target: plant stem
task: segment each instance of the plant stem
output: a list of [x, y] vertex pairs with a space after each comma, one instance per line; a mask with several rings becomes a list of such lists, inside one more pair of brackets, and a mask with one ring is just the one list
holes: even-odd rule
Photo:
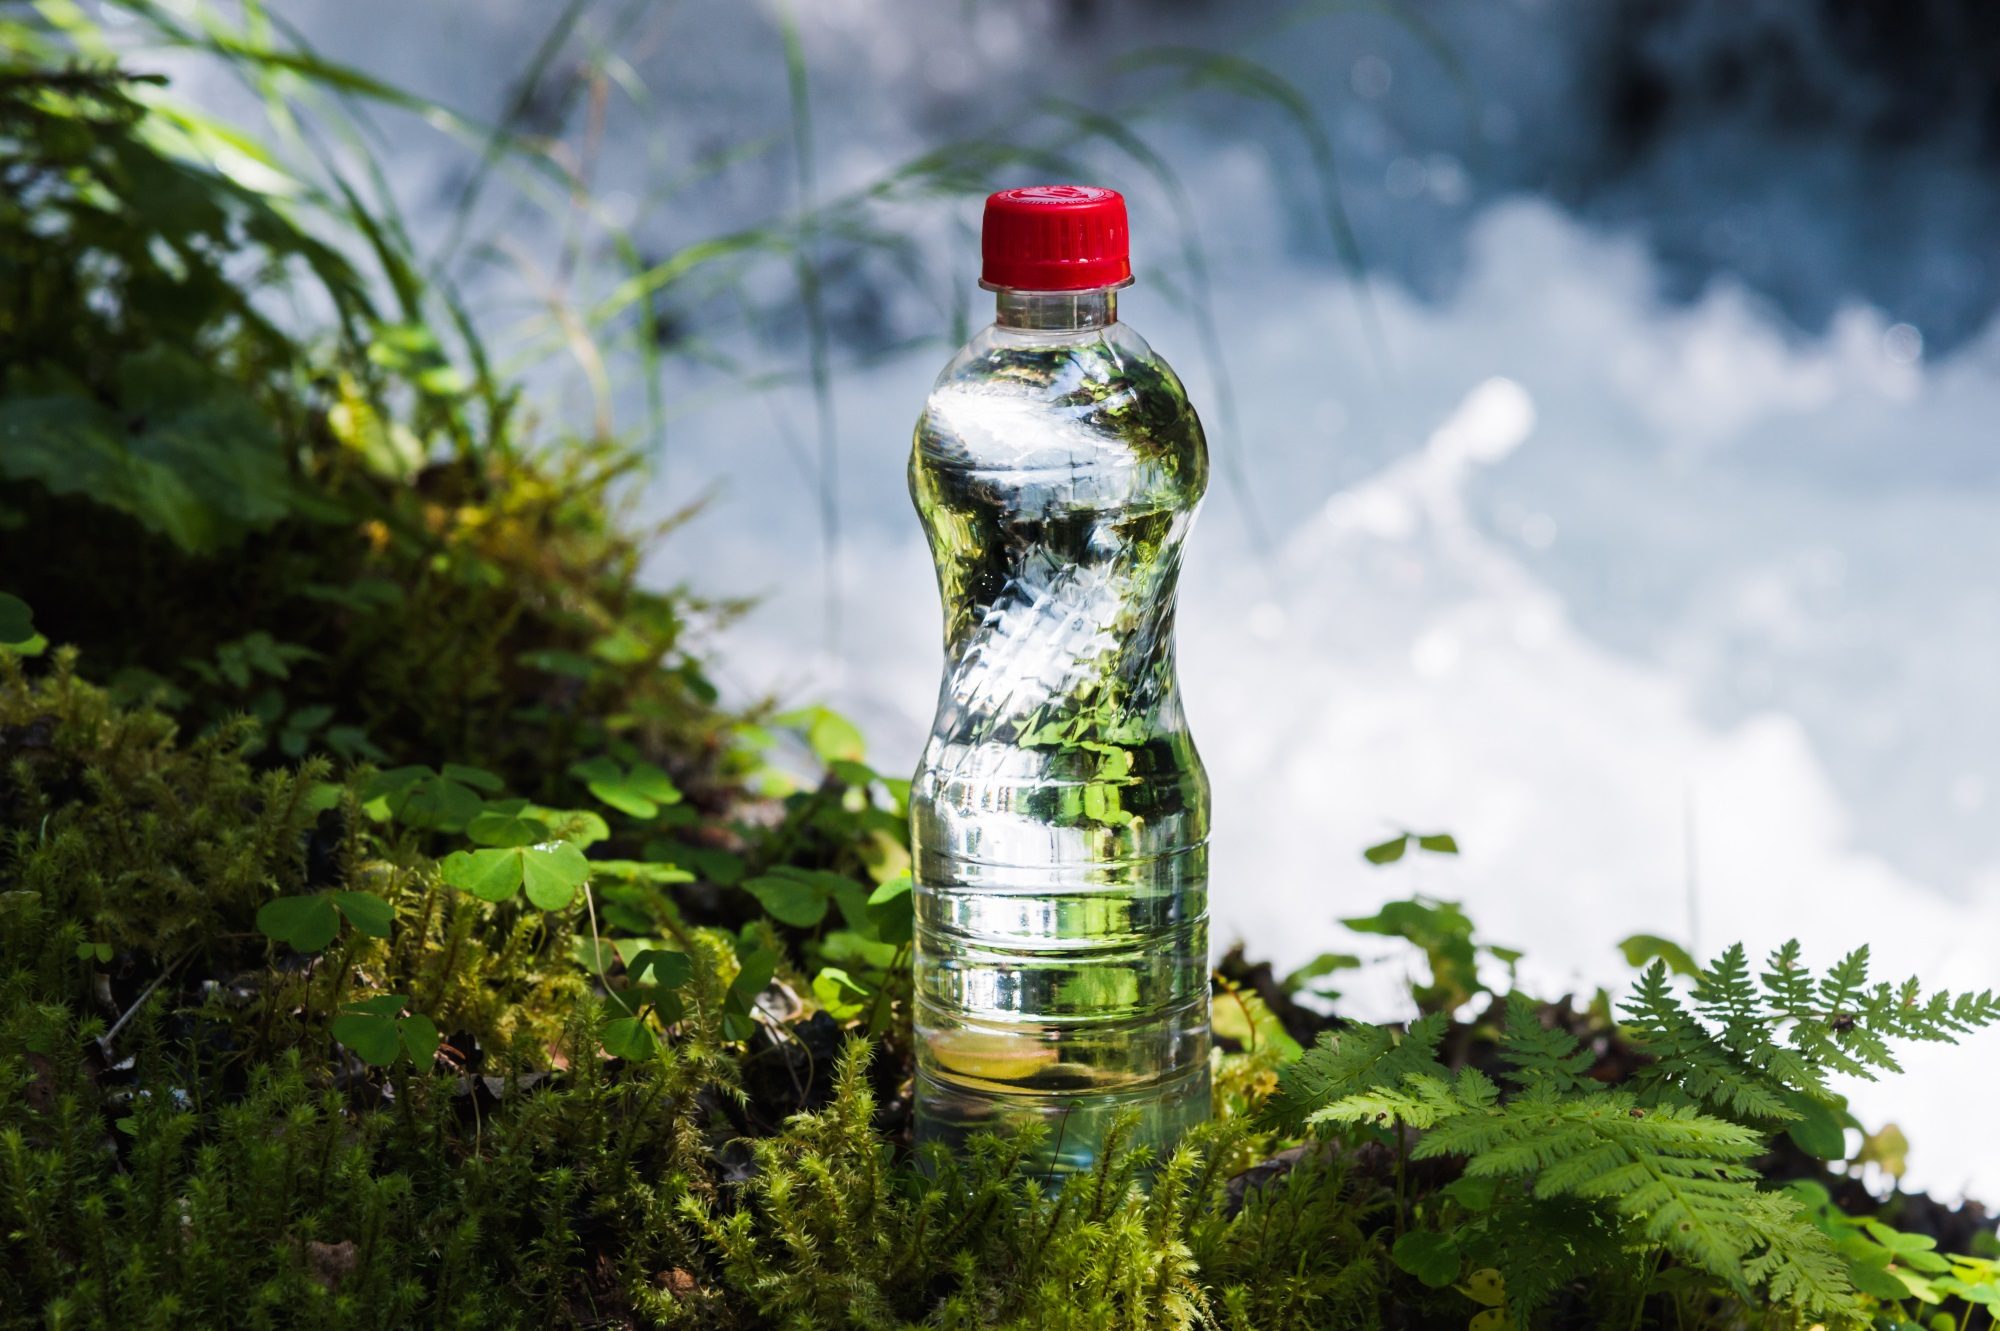
[[1648, 1288], [1657, 1268], [1662, 1251], [1656, 1248], [1650, 1255], [1646, 1263], [1639, 1285], [1631, 1327], [1631, 1331], [1639, 1331], [1642, 1326]]
[[1405, 1127], [1399, 1121], [1394, 1128], [1396, 1143], [1395, 1172], [1395, 1191], [1396, 1201], [1394, 1231], [1396, 1236], [1400, 1238], [1406, 1230], [1407, 1192], [1407, 1141]]

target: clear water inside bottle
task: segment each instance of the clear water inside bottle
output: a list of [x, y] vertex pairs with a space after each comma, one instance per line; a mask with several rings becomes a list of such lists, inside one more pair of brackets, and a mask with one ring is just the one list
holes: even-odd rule
[[960, 1143], [969, 1133], [1036, 1117], [1047, 1123], [1047, 1168], [1087, 1168], [1119, 1113], [1137, 1113], [1136, 1139], [1162, 1151], [1210, 1111], [1207, 904], [1208, 784], [1183, 715], [1176, 679], [1172, 624], [1181, 546], [1207, 482], [1202, 429], [1175, 374], [1115, 316], [1115, 295], [1103, 291], [1061, 296], [1002, 293], [1000, 319], [960, 351], [938, 380], [917, 429], [909, 482], [933, 550], [945, 615], [946, 664], [935, 725], [912, 788], [917, 926], [918, 1139]]

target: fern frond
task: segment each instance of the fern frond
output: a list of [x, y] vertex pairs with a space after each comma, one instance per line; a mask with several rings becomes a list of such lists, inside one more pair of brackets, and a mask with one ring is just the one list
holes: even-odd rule
[[1458, 1115], [1491, 1112], [1498, 1098], [1498, 1088], [1478, 1070], [1467, 1067], [1450, 1081], [1428, 1073], [1407, 1074], [1400, 1086], [1377, 1086], [1330, 1102], [1308, 1115], [1307, 1124], [1327, 1122], [1386, 1125], [1393, 1122], [1425, 1130]]
[[1845, 1259], [1830, 1245], [1825, 1234], [1811, 1222], [1796, 1199], [1783, 1192], [1758, 1192], [1749, 1204], [1749, 1218], [1764, 1245], [1745, 1265], [1745, 1273], [1776, 1301], [1791, 1304], [1811, 1316], [1828, 1316], [1851, 1310], [1854, 1292]]
[[1767, 969], [1760, 974], [1760, 979], [1769, 1000], [1781, 1010], [1790, 1011], [1804, 1010], [1812, 1005], [1814, 987], [1810, 970], [1802, 964], [1802, 946], [1793, 938], [1772, 952], [1767, 959]]
[[1705, 1015], [1725, 1025], [1737, 1022], [1755, 1023], [1761, 1014], [1758, 989], [1750, 974], [1746, 951], [1741, 943], [1732, 945], [1698, 975], [1692, 997], [1698, 1009]]
[[1444, 1014], [1434, 1013], [1414, 1021], [1404, 1033], [1382, 1026], [1354, 1025], [1322, 1035], [1318, 1044], [1280, 1072], [1278, 1088], [1263, 1111], [1263, 1123], [1282, 1132], [1301, 1132], [1316, 1110], [1366, 1091], [1400, 1088], [1407, 1076], [1424, 1074], [1445, 1082], [1451, 1075], [1437, 1062], [1436, 1051], [1449, 1022]]
[[1505, 1028], [1501, 1040], [1500, 1060], [1508, 1066], [1507, 1080], [1525, 1089], [1538, 1085], [1549, 1085], [1558, 1090], [1584, 1092], [1596, 1089], [1601, 1085], [1585, 1076], [1595, 1061], [1594, 1055], [1569, 1033], [1541, 1025], [1535, 1002], [1518, 992], [1508, 996]]
[[1800, 946], [1793, 940], [1772, 953], [1754, 984], [1742, 946], [1733, 946], [1699, 975], [1685, 1007], [1672, 991], [1663, 966], [1649, 968], [1625, 1008], [1635, 1040], [1659, 1061], [1642, 1075], [1643, 1082], [1670, 1087], [1695, 1102], [1748, 1120], [1795, 1118], [1783, 1102], [1796, 1094], [1826, 1099], [1828, 1074], [1839, 1073], [1872, 1080], [1880, 1073], [1901, 1071], [1891, 1040], [1947, 1041], [2000, 1021], [2000, 1003], [1991, 992], [1923, 995], [1921, 982], [1913, 977], [1900, 985], [1869, 982], [1869, 948], [1857, 947], [1817, 978], [1802, 962]]
[[1746, 1119], [1783, 1120], [1798, 1116], [1784, 1103], [1784, 1085], [1712, 1032], [1680, 1003], [1672, 988], [1665, 965], [1657, 960], [1643, 973], [1633, 995], [1622, 1005], [1631, 1038], [1641, 1050], [1657, 1060], [1637, 1076], [1641, 1086], [1671, 1088], [1689, 1101]]
[[1864, 944], [1848, 954], [1832, 967], [1819, 985], [1823, 1005], [1828, 1011], [1838, 1012], [1859, 1006], [1862, 1000], [1868, 977], [1869, 961], [1869, 947]]
[[1643, 1107], [1630, 1092], [1610, 1091], [1578, 1100], [1522, 1095], [1491, 1115], [1467, 1116], [1445, 1122], [1418, 1142], [1414, 1154], [1420, 1158], [1449, 1154], [1466, 1156], [1468, 1175], [1532, 1178], [1537, 1199], [1569, 1198], [1607, 1203], [1656, 1242], [1739, 1291], [1748, 1289], [1745, 1262], [1761, 1242], [1745, 1208], [1758, 1195], [1755, 1173], [1743, 1164], [1761, 1152], [1764, 1140], [1758, 1132], [1685, 1106]]

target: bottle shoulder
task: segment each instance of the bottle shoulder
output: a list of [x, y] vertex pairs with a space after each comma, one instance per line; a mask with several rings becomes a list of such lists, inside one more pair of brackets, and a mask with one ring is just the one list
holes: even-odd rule
[[1169, 469], [1197, 493], [1205, 486], [1207, 459], [1203, 430], [1179, 377], [1135, 329], [1118, 322], [1072, 334], [989, 326], [966, 343], [938, 375], [916, 431], [917, 462], [975, 470], [1098, 467], [1121, 462]]

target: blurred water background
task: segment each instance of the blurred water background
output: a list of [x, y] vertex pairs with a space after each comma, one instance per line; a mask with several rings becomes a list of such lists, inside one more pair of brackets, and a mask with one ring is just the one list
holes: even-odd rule
[[[1164, 0], [812, 0], [808, 3], [297, 0], [281, 8], [320, 51], [479, 117], [566, 139], [591, 178], [588, 207], [557, 204], [412, 118], [384, 120], [377, 150], [419, 236], [452, 249], [480, 317], [516, 339], [552, 417], [609, 412], [659, 451], [648, 511], [702, 505], [657, 556], [657, 577], [757, 603], [723, 631], [721, 675], [737, 697], [827, 698], [862, 721], [882, 769], [912, 765], [934, 701], [940, 655], [935, 587], [902, 479], [912, 421], [950, 347], [991, 310], [975, 287], [977, 202], [984, 189], [1070, 173], [1127, 191], [1140, 281], [1122, 311], [1181, 370], [1209, 424], [1218, 477], [1190, 549], [1180, 628], [1188, 707], [1216, 786], [1215, 933], [1285, 967], [1342, 942], [1335, 919], [1416, 890], [1461, 900], [1492, 941], [1529, 947], [1524, 975], [1552, 993], [1626, 980], [1614, 941], [1641, 929], [1708, 947], [1803, 938], [1815, 959], [1866, 939], [1887, 971], [1970, 988], [2000, 983], [2000, 336], [1991, 317], [2000, 287], [2000, 12], [1973, 2], [1428, 0], [1401, 6]], [[1913, 1141], [1910, 1182], [1945, 1193], [2000, 1193], [2000, 1043], [1916, 1055], [1902, 1085], [1853, 1088], [1864, 1120], [1895, 1116]], [[607, 401], [561, 345], [530, 334], [562, 300], [614, 296], [621, 263], [657, 264], [728, 235], [738, 239], [650, 297], [657, 399], [625, 367]], [[1370, 870], [1358, 848], [1405, 827], [1455, 832], [1463, 857]], [[1394, 1014], [1400, 961], [1352, 985], [1356, 1011]], [[190, 70], [203, 101], [243, 112], [246, 91]], [[597, 223], [630, 232], [632, 254], [577, 237]]]

